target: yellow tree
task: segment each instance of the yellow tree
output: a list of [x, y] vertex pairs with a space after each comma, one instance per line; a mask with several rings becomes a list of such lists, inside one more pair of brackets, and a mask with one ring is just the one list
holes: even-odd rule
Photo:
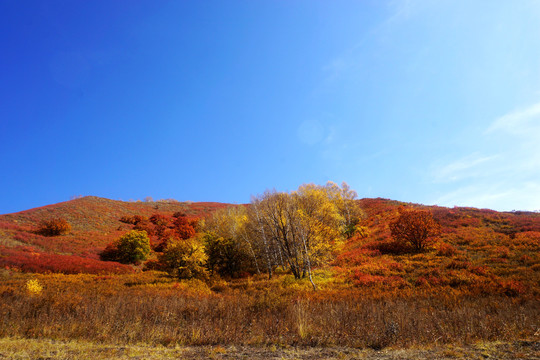
[[273, 256], [274, 259], [282, 258], [296, 278], [302, 278], [308, 276], [314, 287], [311, 271], [313, 267], [327, 262], [336, 246], [338, 246], [342, 239], [344, 220], [339, 210], [338, 204], [328, 187], [310, 184], [300, 186], [297, 191], [290, 193], [267, 191], [261, 196], [252, 200], [252, 219], [257, 219], [253, 233], [262, 238], [265, 246], [265, 258], [270, 262], [271, 254], [278, 254]]
[[187, 279], [196, 278], [203, 279], [207, 277], [206, 268], [207, 255], [205, 254], [204, 247], [199, 239], [193, 237], [188, 239], [176, 239], [168, 242], [163, 252], [159, 257], [160, 262], [170, 274], [182, 279]]
[[344, 219], [339, 210], [338, 203], [332, 199], [331, 194], [326, 187], [310, 184], [300, 186], [297, 192], [292, 193], [292, 200], [295, 204], [297, 216], [294, 225], [294, 230], [297, 234], [297, 238], [300, 240], [304, 259], [304, 274], [306, 270], [310, 280], [315, 290], [316, 288], [312, 278], [312, 266], [323, 264], [328, 261], [333, 251], [341, 242], [343, 230]]
[[[259, 267], [256, 254], [252, 244], [251, 238], [248, 234], [248, 229], [247, 225], [248, 219], [247, 212], [245, 206], [234, 206], [225, 209], [216, 211], [211, 218], [206, 221], [204, 225], [205, 236], [204, 234], [206, 251], [208, 255], [208, 265], [211, 271], [216, 271], [224, 275], [230, 276], [234, 276], [240, 272], [248, 270], [252, 264], [259, 273]], [[254, 263], [250, 264], [250, 259]]]
[[352, 237], [358, 230], [358, 225], [361, 219], [365, 218], [365, 214], [356, 201], [357, 195], [356, 191], [352, 190], [349, 185], [345, 182], [342, 183], [341, 187], [332, 182], [328, 182], [325, 187], [330, 197], [337, 207], [343, 219], [343, 227], [344, 235], [348, 238]]
[[252, 260], [252, 265], [259, 274], [261, 268], [266, 269], [270, 278], [276, 265], [288, 268], [297, 279], [308, 277], [315, 289], [312, 274], [312, 268], [326, 263], [331, 259], [335, 249], [343, 242], [347, 233], [347, 229], [356, 225], [362, 214], [355, 201], [356, 193], [345, 184], [340, 187], [332, 182], [324, 186], [309, 184], [301, 185], [297, 191], [289, 192], [266, 191], [263, 195], [253, 197], [250, 206], [236, 206], [217, 212], [205, 224], [205, 244], [210, 269], [228, 269], [232, 272], [241, 259], [247, 256]]
[[284, 265], [283, 258], [281, 255], [281, 250], [273, 240], [272, 233], [274, 232], [269, 228], [268, 213], [267, 198], [271, 195], [267, 192], [264, 196], [252, 197], [251, 204], [248, 210], [248, 216], [247, 227], [249, 230], [249, 236], [256, 255], [259, 259], [259, 263], [266, 268], [270, 280], [272, 278], [273, 268], [276, 264]]

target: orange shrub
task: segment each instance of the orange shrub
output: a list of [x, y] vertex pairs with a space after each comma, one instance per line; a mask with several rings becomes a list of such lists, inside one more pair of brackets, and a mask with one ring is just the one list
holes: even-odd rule
[[442, 256], [450, 257], [456, 254], [457, 250], [455, 247], [447, 243], [441, 243], [438, 247], [437, 251], [437, 255]]
[[505, 280], [507, 281], [503, 281], [498, 285], [500, 285], [504, 294], [511, 297], [515, 297], [521, 295], [525, 293], [527, 289], [526, 288], [521, 282], [514, 280]]
[[428, 211], [424, 210], [409, 209], [407, 210], [401, 210], [400, 213], [399, 218], [390, 224], [391, 233], [396, 242], [410, 246], [415, 251], [421, 251], [427, 248], [428, 246], [440, 232], [440, 226], [433, 218], [432, 214]]
[[65, 219], [61, 218], [54, 218], [56, 219], [46, 220], [42, 221], [38, 230], [38, 233], [45, 236], [56, 236], [61, 235], [67, 233], [71, 231], [71, 226]]

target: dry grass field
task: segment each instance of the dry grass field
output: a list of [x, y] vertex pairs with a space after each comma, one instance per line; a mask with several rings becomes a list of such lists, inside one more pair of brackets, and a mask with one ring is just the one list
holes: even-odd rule
[[193, 360], [197, 359], [288, 360], [315, 360], [322, 359], [349, 360], [358, 359], [391, 360], [416, 359], [423, 360], [467, 359], [477, 360], [488, 359], [513, 360], [522, 359], [540, 359], [540, 341], [524, 341], [507, 343], [503, 342], [496, 342], [478, 343], [466, 346], [447, 345], [443, 346], [428, 346], [421, 348], [373, 350], [337, 347], [288, 347], [266, 346], [262, 347], [230, 346], [160, 346], [136, 345], [118, 346], [77, 341], [40, 340], [17, 338], [2, 338], [0, 342], [0, 359], [43, 359], [58, 360], [91, 359], [99, 360], [104, 359], [118, 360], [131, 359], [176, 359]]
[[42, 339], [75, 340], [115, 344], [187, 345], [296, 346], [328, 347], [339, 346], [380, 350], [387, 347], [407, 348], [422, 346], [531, 339], [538, 330], [540, 315], [540, 301], [534, 296], [509, 297], [504, 295], [469, 296], [457, 291], [438, 294], [404, 291], [400, 293], [384, 289], [348, 290], [323, 289], [314, 293], [307, 283], [299, 284], [291, 280], [289, 275], [282, 275], [271, 281], [252, 278], [211, 285], [197, 280], [179, 282], [160, 273], [148, 272], [140, 274], [105, 276], [91, 275], [33, 275], [4, 271], [0, 291], [0, 337], [18, 337]]

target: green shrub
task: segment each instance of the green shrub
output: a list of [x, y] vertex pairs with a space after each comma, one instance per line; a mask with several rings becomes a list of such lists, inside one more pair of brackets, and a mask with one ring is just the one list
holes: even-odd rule
[[238, 277], [243, 273], [251, 271], [249, 257], [246, 250], [240, 243], [229, 237], [222, 237], [213, 232], [205, 233], [203, 238], [205, 247], [205, 251], [208, 257], [207, 263], [207, 267], [212, 274], [218, 273], [219, 275], [234, 278]]
[[146, 231], [133, 230], [121, 236], [117, 241], [108, 245], [100, 254], [100, 258], [105, 261], [117, 261], [126, 264], [138, 264], [147, 259], [150, 252], [150, 241]]

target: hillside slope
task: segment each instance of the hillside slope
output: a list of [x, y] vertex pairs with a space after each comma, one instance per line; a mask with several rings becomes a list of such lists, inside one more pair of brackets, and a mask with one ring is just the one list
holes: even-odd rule
[[[126, 203], [96, 198], [86, 198], [0, 217], [0, 237], [5, 244], [0, 249], [0, 311], [3, 315], [0, 336], [15, 338], [69, 339], [122, 345], [143, 343], [168, 347], [192, 345], [222, 345], [269, 347], [346, 347], [376, 349], [380, 354], [387, 353], [386, 347], [414, 349], [452, 344], [443, 355], [450, 357], [474, 356], [478, 354], [455, 353], [455, 345], [481, 344], [484, 356], [486, 341], [496, 341], [500, 344], [521, 340], [520, 356], [529, 355], [538, 342], [540, 316], [540, 213], [504, 213], [480, 209], [431, 207], [382, 199], [363, 199], [356, 201], [366, 214], [357, 233], [339, 246], [334, 260], [313, 269], [313, 280], [318, 285], [315, 292], [307, 278], [297, 279], [284, 268], [276, 267], [273, 275], [244, 273], [236, 278], [212, 276], [203, 280], [179, 278], [152, 271], [138, 271], [137, 267], [98, 260], [97, 253], [106, 243], [141, 223], [131, 224], [120, 221], [123, 216], [161, 214], [172, 215], [178, 211], [193, 216], [207, 214], [227, 204], [147, 203]], [[422, 251], [393, 248], [389, 226], [400, 214], [401, 207], [428, 208], [442, 227], [442, 234], [433, 245]], [[64, 217], [73, 223], [71, 234], [53, 237], [43, 237], [34, 233], [39, 221], [53, 216]], [[511, 358], [498, 350], [491, 355]], [[209, 355], [228, 355], [221, 351]]]
[[[507, 287], [510, 293], [540, 288], [540, 214], [529, 212], [498, 212], [485, 209], [463, 208], [448, 208], [405, 203], [380, 198], [357, 200], [358, 205], [367, 213], [362, 225], [368, 230], [361, 236], [356, 236], [346, 242], [331, 265], [335, 274], [354, 286], [371, 286], [391, 288], [448, 286], [453, 287], [466, 287], [480, 291], [484, 288]], [[132, 225], [119, 221], [124, 216], [142, 215], [148, 217], [154, 214], [170, 216], [177, 212], [193, 217], [207, 216], [217, 209], [231, 205], [220, 203], [193, 203], [169, 201], [147, 202], [125, 202], [93, 197], [92, 196], [12, 214], [0, 215], [0, 265], [18, 268], [28, 271], [38, 271], [83, 272], [132, 271], [131, 267], [119, 264], [113, 269], [111, 263], [99, 261], [98, 253], [109, 243], [131, 229]], [[399, 208], [404, 206], [429, 209], [441, 226], [442, 234], [430, 251], [417, 254], [401, 254], [392, 250], [389, 224], [399, 215]], [[65, 218], [73, 227], [69, 234], [51, 237], [46, 237], [36, 233], [40, 222], [52, 218]]]
[[[154, 214], [171, 215], [176, 212], [180, 212], [192, 217], [201, 217], [206, 216], [217, 209], [228, 206], [228, 204], [209, 202], [196, 203], [192, 202], [161, 201], [153, 202], [127, 202], [106, 199], [92, 196], [82, 198], [10, 214], [0, 215], [0, 266], [13, 266], [25, 268], [24, 264], [43, 262], [47, 259], [50, 264], [47, 268], [54, 269], [56, 262], [74, 261], [69, 256], [77, 256], [76, 262], [87, 261], [79, 258], [92, 260], [97, 263], [88, 266], [101, 266], [98, 255], [106, 245], [132, 228], [129, 224], [121, 223], [120, 218], [127, 216], [140, 215], [149, 217]], [[68, 234], [50, 237], [42, 235], [36, 232], [43, 220], [49, 220], [55, 218], [62, 218], [68, 221], [72, 228]], [[40, 255], [39, 262], [36, 254]]]
[[[367, 228], [367, 233], [349, 240], [333, 264], [343, 276], [358, 287], [383, 287], [387, 289], [420, 288], [430, 289], [452, 288], [478, 293], [504, 292], [508, 295], [516, 295], [526, 293], [540, 294], [540, 214], [531, 212], [497, 212], [492, 210], [468, 208], [447, 208], [404, 203], [383, 199], [363, 199], [358, 202], [368, 215], [362, 224]], [[441, 235], [427, 251], [419, 253], [403, 253], [394, 245], [388, 225], [399, 216], [399, 210], [402, 206], [429, 209], [437, 222], [441, 225]]]

